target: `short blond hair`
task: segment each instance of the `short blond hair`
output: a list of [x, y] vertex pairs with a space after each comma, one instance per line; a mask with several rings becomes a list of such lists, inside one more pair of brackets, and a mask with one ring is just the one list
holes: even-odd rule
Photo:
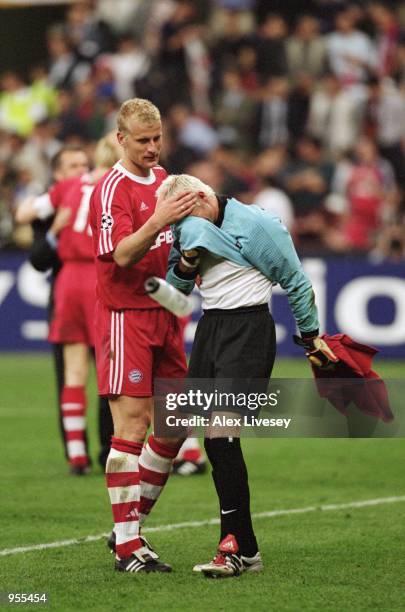
[[197, 193], [203, 192], [207, 197], [215, 196], [214, 190], [208, 185], [196, 177], [186, 174], [182, 174], [178, 175], [170, 175], [161, 183], [156, 192], [157, 196], [159, 197], [161, 193], [165, 192], [168, 197], [186, 192]]
[[104, 137], [98, 141], [97, 145], [94, 152], [94, 162], [96, 167], [107, 168], [111, 167], [119, 160], [121, 156], [119, 147], [118, 142], [116, 144], [112, 139], [109, 133]]
[[133, 98], [124, 102], [121, 106], [117, 116], [117, 121], [118, 131], [123, 132], [128, 132], [128, 124], [127, 122], [129, 118], [134, 117], [141, 123], [149, 126], [161, 122], [161, 117], [159, 109], [151, 102], [149, 100], [140, 98]]

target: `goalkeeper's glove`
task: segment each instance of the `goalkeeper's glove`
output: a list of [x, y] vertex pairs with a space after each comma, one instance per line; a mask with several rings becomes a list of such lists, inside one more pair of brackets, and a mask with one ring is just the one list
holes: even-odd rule
[[306, 348], [306, 355], [311, 364], [321, 369], [333, 369], [333, 364], [337, 363], [339, 360], [332, 350], [324, 340], [318, 336], [311, 338], [302, 338], [294, 335], [294, 342], [300, 346]]
[[181, 262], [188, 270], [193, 271], [198, 267], [200, 260], [200, 253], [198, 249], [191, 249], [187, 250], [181, 251]]

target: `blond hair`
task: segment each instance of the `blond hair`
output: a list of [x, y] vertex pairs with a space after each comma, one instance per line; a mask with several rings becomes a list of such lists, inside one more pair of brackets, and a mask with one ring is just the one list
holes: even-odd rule
[[112, 139], [110, 133], [98, 141], [97, 145], [94, 152], [94, 162], [96, 167], [109, 168], [113, 166], [121, 157], [118, 143], [115, 143]]
[[181, 193], [187, 192], [198, 193], [203, 192], [207, 197], [215, 196], [214, 190], [209, 186], [196, 177], [186, 174], [181, 174], [179, 175], [170, 175], [161, 183], [156, 192], [157, 196], [159, 197], [161, 193], [165, 192], [167, 197]]
[[151, 102], [149, 100], [140, 98], [133, 98], [124, 102], [121, 106], [117, 116], [117, 121], [118, 131], [123, 132], [128, 132], [128, 126], [127, 122], [129, 118], [134, 117], [142, 124], [149, 126], [161, 122], [161, 117], [159, 109]]

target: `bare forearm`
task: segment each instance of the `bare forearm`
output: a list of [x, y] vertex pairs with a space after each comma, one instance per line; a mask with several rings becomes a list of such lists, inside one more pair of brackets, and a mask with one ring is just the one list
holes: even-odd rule
[[154, 243], [161, 229], [160, 224], [158, 223], [151, 217], [141, 228], [132, 234], [122, 239], [117, 246], [113, 254], [114, 261], [121, 267], [128, 267], [140, 261], [146, 254]]
[[176, 222], [190, 214], [194, 207], [196, 202], [197, 196], [193, 193], [186, 192], [182, 195], [174, 195], [165, 199], [165, 193], [161, 194], [157, 201], [155, 212], [141, 228], [132, 234], [120, 241], [115, 250], [113, 256], [115, 262], [122, 267], [128, 267], [136, 263], [143, 258], [155, 241], [160, 231], [166, 226]]
[[20, 203], [15, 213], [15, 219], [17, 223], [22, 224], [30, 223], [32, 221], [38, 216], [34, 208], [34, 197], [28, 197]]

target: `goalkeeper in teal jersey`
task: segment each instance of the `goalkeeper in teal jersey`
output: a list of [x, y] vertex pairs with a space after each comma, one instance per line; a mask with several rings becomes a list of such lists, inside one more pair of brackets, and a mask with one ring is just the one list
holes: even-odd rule
[[[210, 187], [194, 177], [188, 175], [168, 176], [158, 189], [170, 195], [187, 191], [197, 193], [199, 197], [192, 214], [173, 227], [175, 243], [169, 261], [167, 280], [178, 289], [187, 294], [192, 291], [197, 275], [202, 279], [199, 286], [204, 314], [198, 324], [189, 365], [189, 379], [269, 380], [276, 352], [275, 326], [268, 307], [272, 286], [278, 283], [285, 291], [308, 356], [313, 362], [323, 367], [338, 359], [319, 336], [319, 324], [312, 285], [303, 270], [289, 233], [277, 218], [255, 206], [246, 206], [235, 199], [216, 195]], [[195, 566], [194, 570], [209, 576], [233, 577], [245, 571], [260, 571], [263, 566], [252, 524], [247, 472], [238, 436], [225, 437], [218, 428], [210, 428], [205, 435], [205, 449], [212, 465], [212, 473], [220, 504], [221, 533], [217, 554], [212, 562]]]

